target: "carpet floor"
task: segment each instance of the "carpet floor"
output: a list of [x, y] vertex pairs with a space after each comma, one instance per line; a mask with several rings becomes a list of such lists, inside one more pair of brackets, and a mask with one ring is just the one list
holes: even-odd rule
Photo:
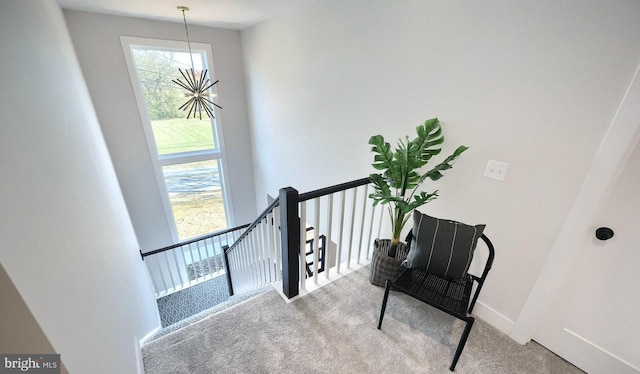
[[[145, 374], [176, 373], [439, 373], [449, 373], [448, 369], [464, 326], [462, 322], [403, 294], [391, 292], [381, 331], [376, 329], [384, 289], [368, 283], [368, 267], [340, 279], [289, 304], [285, 303], [275, 290], [271, 290], [153, 341], [143, 347]], [[456, 369], [457, 373], [489, 374], [544, 373], [584, 373], [535, 342], [522, 346], [486, 323], [476, 320]]]

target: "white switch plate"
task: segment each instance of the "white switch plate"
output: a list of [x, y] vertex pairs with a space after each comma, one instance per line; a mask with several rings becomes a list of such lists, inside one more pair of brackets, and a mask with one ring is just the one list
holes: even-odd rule
[[506, 176], [509, 165], [508, 163], [493, 160], [489, 160], [487, 167], [485, 171], [485, 177], [497, 180], [504, 181]]

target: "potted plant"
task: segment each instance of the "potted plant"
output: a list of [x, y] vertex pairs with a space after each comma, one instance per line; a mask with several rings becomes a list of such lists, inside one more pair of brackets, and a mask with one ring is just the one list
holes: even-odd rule
[[416, 128], [417, 138], [410, 140], [407, 135], [404, 140], [400, 139], [395, 150], [391, 150], [390, 144], [385, 141], [382, 135], [371, 136], [369, 142], [375, 155], [372, 166], [382, 173], [369, 175], [375, 191], [368, 196], [373, 200], [373, 205], [382, 204], [387, 204], [392, 226], [392, 234], [391, 245], [388, 252], [388, 257], [396, 258], [396, 250], [400, 241], [401, 232], [410, 217], [413, 210], [437, 198], [438, 190], [428, 193], [423, 191], [417, 192], [418, 187], [427, 179], [434, 181], [438, 180], [443, 176], [442, 171], [452, 168], [452, 163], [469, 147], [459, 146], [454, 152], [441, 162], [425, 172], [420, 169], [428, 164], [432, 157], [438, 155], [441, 151], [440, 145], [445, 141], [438, 118], [432, 118]]

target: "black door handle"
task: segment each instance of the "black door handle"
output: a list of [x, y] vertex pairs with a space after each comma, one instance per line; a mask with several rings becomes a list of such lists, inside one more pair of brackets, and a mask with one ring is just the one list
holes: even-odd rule
[[596, 230], [595, 235], [596, 233], [596, 238], [600, 240], [607, 240], [613, 237], [615, 235], [614, 234], [613, 230], [607, 227], [601, 227]]

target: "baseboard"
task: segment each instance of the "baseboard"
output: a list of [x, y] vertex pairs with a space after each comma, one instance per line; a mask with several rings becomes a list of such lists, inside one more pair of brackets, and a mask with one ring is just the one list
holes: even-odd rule
[[138, 345], [141, 347], [142, 346], [154, 335], [159, 331], [160, 331], [162, 327], [160, 326], [158, 326], [138, 341]]
[[511, 331], [515, 325], [515, 322], [497, 311], [481, 301], [477, 301], [472, 314], [481, 319], [502, 332], [509, 335]]
[[[626, 373], [640, 373], [640, 368], [595, 343], [571, 330], [564, 328], [563, 331], [566, 334], [563, 339], [572, 339], [570, 344], [576, 347], [572, 350], [562, 350], [557, 352], [568, 352], [566, 359], [573, 361], [570, 355], [579, 354], [583, 352], [590, 352], [590, 354], [582, 357], [579, 362], [585, 366], [581, 368], [593, 372]], [[588, 347], [583, 349], [583, 345]]]
[[142, 346], [154, 335], [162, 328], [158, 326], [142, 338], [138, 340], [135, 336], [134, 339], [134, 346], [136, 358], [137, 374], [145, 374], [144, 367], [142, 351]]

